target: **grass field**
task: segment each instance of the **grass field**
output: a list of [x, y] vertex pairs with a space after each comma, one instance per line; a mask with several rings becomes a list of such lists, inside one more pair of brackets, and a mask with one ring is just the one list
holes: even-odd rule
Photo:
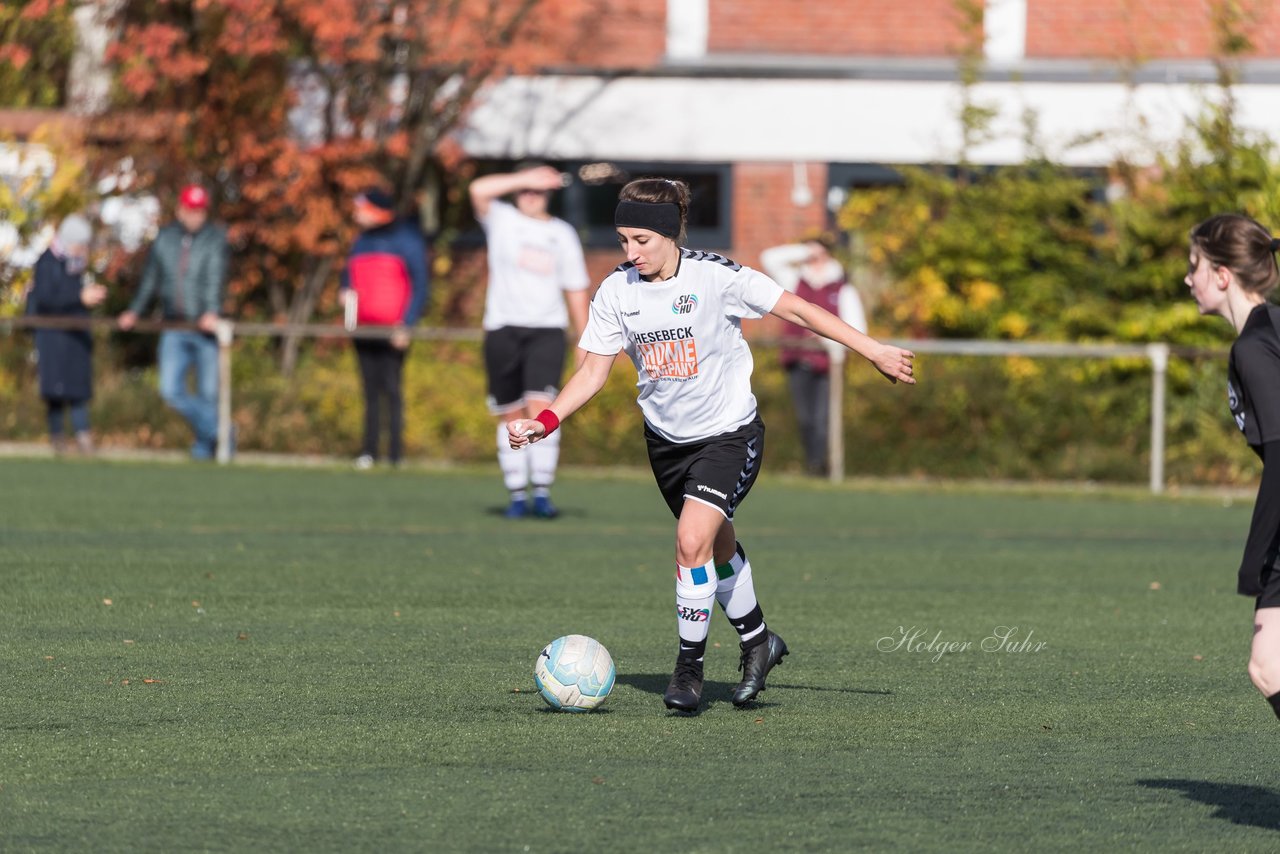
[[[1251, 502], [886, 486], [833, 487], [764, 476], [738, 518], [768, 620], [793, 649], [755, 709], [737, 710], [726, 699], [737, 678], [735, 636], [721, 615], [712, 624], [705, 709], [694, 719], [667, 715], [660, 700], [674, 656], [672, 522], [647, 475], [565, 473], [556, 495], [566, 513], [555, 522], [503, 520], [496, 470], [384, 473], [0, 460], [0, 850], [617, 851], [1073, 850], [1272, 851], [1280, 846], [1280, 791], [1271, 750], [1280, 729], [1245, 675], [1251, 603], [1234, 595], [1234, 572]], [[602, 712], [574, 716], [550, 712], [531, 687], [534, 657], [545, 642], [572, 631], [600, 638], [616, 660], [619, 682]], [[1002, 626], [1016, 628], [1002, 652], [980, 648]], [[941, 643], [971, 644], [937, 656]], [[896, 643], [916, 629], [913, 649]]]

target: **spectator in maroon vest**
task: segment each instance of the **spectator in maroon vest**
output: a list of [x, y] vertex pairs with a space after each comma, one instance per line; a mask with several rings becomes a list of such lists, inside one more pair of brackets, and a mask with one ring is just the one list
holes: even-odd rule
[[425, 239], [416, 224], [396, 216], [394, 200], [387, 192], [371, 188], [355, 196], [352, 215], [361, 232], [354, 243], [341, 276], [341, 299], [347, 311], [349, 328], [379, 326], [392, 328], [390, 338], [355, 338], [354, 344], [360, 368], [365, 400], [365, 413], [362, 451], [356, 462], [357, 468], [368, 469], [379, 459], [381, 415], [385, 401], [389, 434], [387, 458], [394, 467], [402, 458], [403, 409], [402, 386], [404, 357], [410, 342], [408, 331], [422, 316], [428, 303], [429, 285]]
[[[824, 476], [829, 471], [829, 402], [831, 365], [844, 363], [844, 348], [788, 322], [781, 333], [785, 342], [781, 352], [781, 363], [786, 371], [804, 447], [807, 472]], [[833, 256], [834, 238], [823, 232], [798, 243], [773, 247], [761, 253], [761, 262], [765, 272], [786, 290], [839, 316], [844, 322], [863, 333], [868, 329], [860, 296], [848, 280], [840, 263]]]

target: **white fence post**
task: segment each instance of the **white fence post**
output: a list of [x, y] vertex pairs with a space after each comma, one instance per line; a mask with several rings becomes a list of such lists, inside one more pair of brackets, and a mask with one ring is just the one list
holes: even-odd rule
[[216, 461], [223, 466], [230, 463], [233, 457], [232, 398], [232, 379], [231, 375], [232, 359], [231, 353], [234, 334], [234, 324], [231, 320], [219, 319], [215, 331], [218, 347], [218, 405]]
[[1164, 478], [1166, 386], [1167, 372], [1170, 350], [1168, 344], [1152, 343], [1147, 346], [1147, 353], [1152, 365], [1153, 377], [1151, 402], [1150, 481], [1151, 492], [1157, 494], [1162, 493], [1164, 489]]
[[828, 398], [829, 402], [828, 423], [828, 462], [829, 480], [834, 483], [842, 482], [845, 475], [845, 461], [843, 401], [845, 396], [845, 360], [843, 352], [831, 359], [828, 378]]

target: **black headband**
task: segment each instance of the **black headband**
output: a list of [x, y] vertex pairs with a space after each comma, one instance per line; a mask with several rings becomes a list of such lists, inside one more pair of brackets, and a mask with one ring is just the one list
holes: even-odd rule
[[679, 208], [675, 203], [650, 203], [624, 200], [618, 202], [614, 219], [616, 227], [630, 227], [650, 230], [674, 240], [678, 237], [681, 227]]

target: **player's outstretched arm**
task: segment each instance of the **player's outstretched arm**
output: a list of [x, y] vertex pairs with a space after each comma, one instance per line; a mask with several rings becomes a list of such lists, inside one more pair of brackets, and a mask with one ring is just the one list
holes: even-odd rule
[[770, 313], [806, 328], [820, 335], [843, 345], [867, 359], [888, 379], [893, 382], [915, 383], [913, 363], [914, 355], [911, 351], [881, 342], [857, 330], [826, 310], [790, 293], [784, 292]]
[[[615, 357], [580, 350], [581, 364], [548, 408], [554, 415], [557, 423], [567, 418], [583, 406], [602, 389], [607, 379]], [[547, 432], [546, 424], [536, 419], [517, 419], [507, 423], [510, 446], [515, 450], [544, 438]]]

